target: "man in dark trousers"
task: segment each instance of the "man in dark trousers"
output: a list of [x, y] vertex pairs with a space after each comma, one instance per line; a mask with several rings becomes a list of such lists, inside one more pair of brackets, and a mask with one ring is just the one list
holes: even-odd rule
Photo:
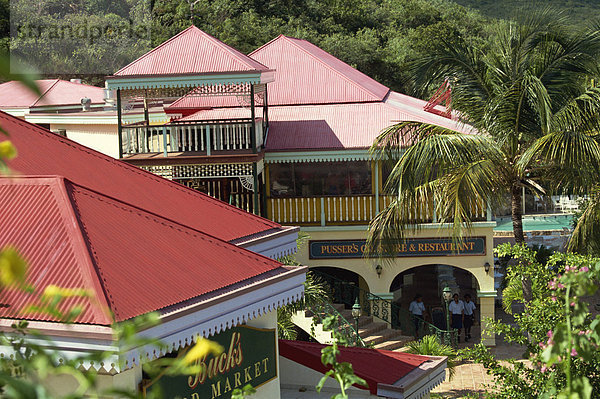
[[471, 328], [474, 322], [474, 312], [476, 308], [475, 304], [471, 299], [470, 293], [464, 296], [465, 301], [464, 302], [464, 320], [465, 338], [465, 342], [468, 342], [471, 338]]

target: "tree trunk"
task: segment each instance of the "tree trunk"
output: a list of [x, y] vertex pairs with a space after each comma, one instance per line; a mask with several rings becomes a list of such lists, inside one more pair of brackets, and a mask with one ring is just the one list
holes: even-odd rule
[[[517, 185], [512, 186], [511, 199], [511, 208], [513, 228], [513, 232], [515, 239], [515, 243], [518, 245], [525, 245], [522, 216], [523, 215], [522, 202], [522, 188]], [[522, 277], [522, 285], [524, 301], [526, 304], [532, 300], [532, 286], [530, 278], [524, 275]]]

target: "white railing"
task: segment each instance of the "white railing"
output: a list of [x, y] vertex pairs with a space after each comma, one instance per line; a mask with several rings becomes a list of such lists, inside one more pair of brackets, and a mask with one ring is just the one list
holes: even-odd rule
[[[144, 153], [199, 152], [209, 155], [215, 151], [252, 150], [252, 120], [224, 121], [216, 121], [212, 122], [171, 124], [160, 126], [122, 126], [122, 151], [124, 155], [128, 155]], [[257, 148], [263, 145], [263, 137], [262, 120], [258, 119], [254, 122]]]

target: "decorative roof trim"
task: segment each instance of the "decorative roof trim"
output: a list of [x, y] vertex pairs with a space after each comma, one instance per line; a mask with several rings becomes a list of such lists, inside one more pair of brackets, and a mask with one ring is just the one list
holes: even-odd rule
[[296, 226], [286, 226], [271, 233], [264, 235], [260, 234], [231, 241], [231, 243], [273, 259], [280, 259], [285, 256], [293, 254], [297, 252], [297, 239], [300, 228]]
[[137, 89], [160, 88], [176, 88], [185, 87], [194, 88], [200, 86], [226, 84], [239, 84], [246, 83], [253, 84], [268, 83], [269, 77], [274, 78], [274, 72], [268, 71], [264, 73], [252, 71], [247, 73], [242, 72], [233, 74], [185, 75], [173, 75], [133, 76], [110, 76], [106, 78], [106, 88], [111, 90], [118, 89]]
[[302, 151], [280, 152], [265, 152], [265, 161], [267, 164], [272, 163], [283, 163], [306, 162], [324, 162], [347, 161], [367, 161], [374, 160], [373, 158], [367, 149], [354, 149], [350, 150], [338, 150], [316, 151]]
[[[93, 369], [115, 374], [153, 360], [193, 343], [201, 336], [208, 338], [225, 330], [247, 322], [298, 300], [303, 297], [306, 267], [295, 267], [282, 274], [272, 277], [257, 288], [252, 287], [252, 283], [225, 294], [225, 299], [220, 296], [210, 299], [207, 307], [204, 300], [200, 305], [206, 306], [194, 310], [195, 305], [176, 309], [162, 315], [162, 319], [166, 321], [156, 326], [138, 333], [139, 337], [146, 337], [158, 339], [167, 346], [166, 350], [151, 345], [135, 348], [121, 354], [115, 353], [108, 356], [105, 362], [97, 363], [86, 361], [81, 363], [81, 367], [86, 370]], [[31, 342], [55, 351], [57, 359], [74, 359], [86, 353], [109, 352], [117, 352], [119, 349], [115, 342], [97, 337], [89, 339], [86, 333], [54, 334], [41, 328], [41, 332], [49, 339], [45, 340], [32, 339]], [[13, 347], [0, 346], [0, 357], [14, 357]], [[48, 330], [62, 325], [55, 323], [48, 323]]]
[[377, 396], [401, 399], [419, 399], [429, 397], [430, 391], [439, 385], [444, 382], [446, 376], [447, 358], [445, 357], [428, 356], [430, 360], [422, 364], [417, 368], [393, 384], [387, 384], [379, 383], [377, 386]]

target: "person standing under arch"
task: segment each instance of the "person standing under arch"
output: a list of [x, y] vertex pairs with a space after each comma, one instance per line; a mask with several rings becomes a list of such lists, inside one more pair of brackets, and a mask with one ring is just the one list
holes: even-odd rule
[[468, 342], [471, 338], [471, 328], [474, 323], [474, 312], [477, 308], [471, 298], [470, 294], [466, 294], [464, 297], [465, 301], [464, 302], [464, 318], [465, 338], [465, 342]]
[[453, 301], [449, 305], [449, 310], [452, 316], [451, 327], [458, 330], [457, 341], [460, 342], [460, 336], [463, 324], [465, 307], [463, 301], [459, 299], [459, 295], [454, 293], [453, 297]]
[[413, 319], [415, 332], [414, 333], [415, 339], [419, 339], [419, 330], [422, 323], [424, 319], [424, 314], [426, 311], [425, 306], [422, 300], [422, 295], [416, 294], [413, 301], [409, 304], [409, 310], [411, 314]]

